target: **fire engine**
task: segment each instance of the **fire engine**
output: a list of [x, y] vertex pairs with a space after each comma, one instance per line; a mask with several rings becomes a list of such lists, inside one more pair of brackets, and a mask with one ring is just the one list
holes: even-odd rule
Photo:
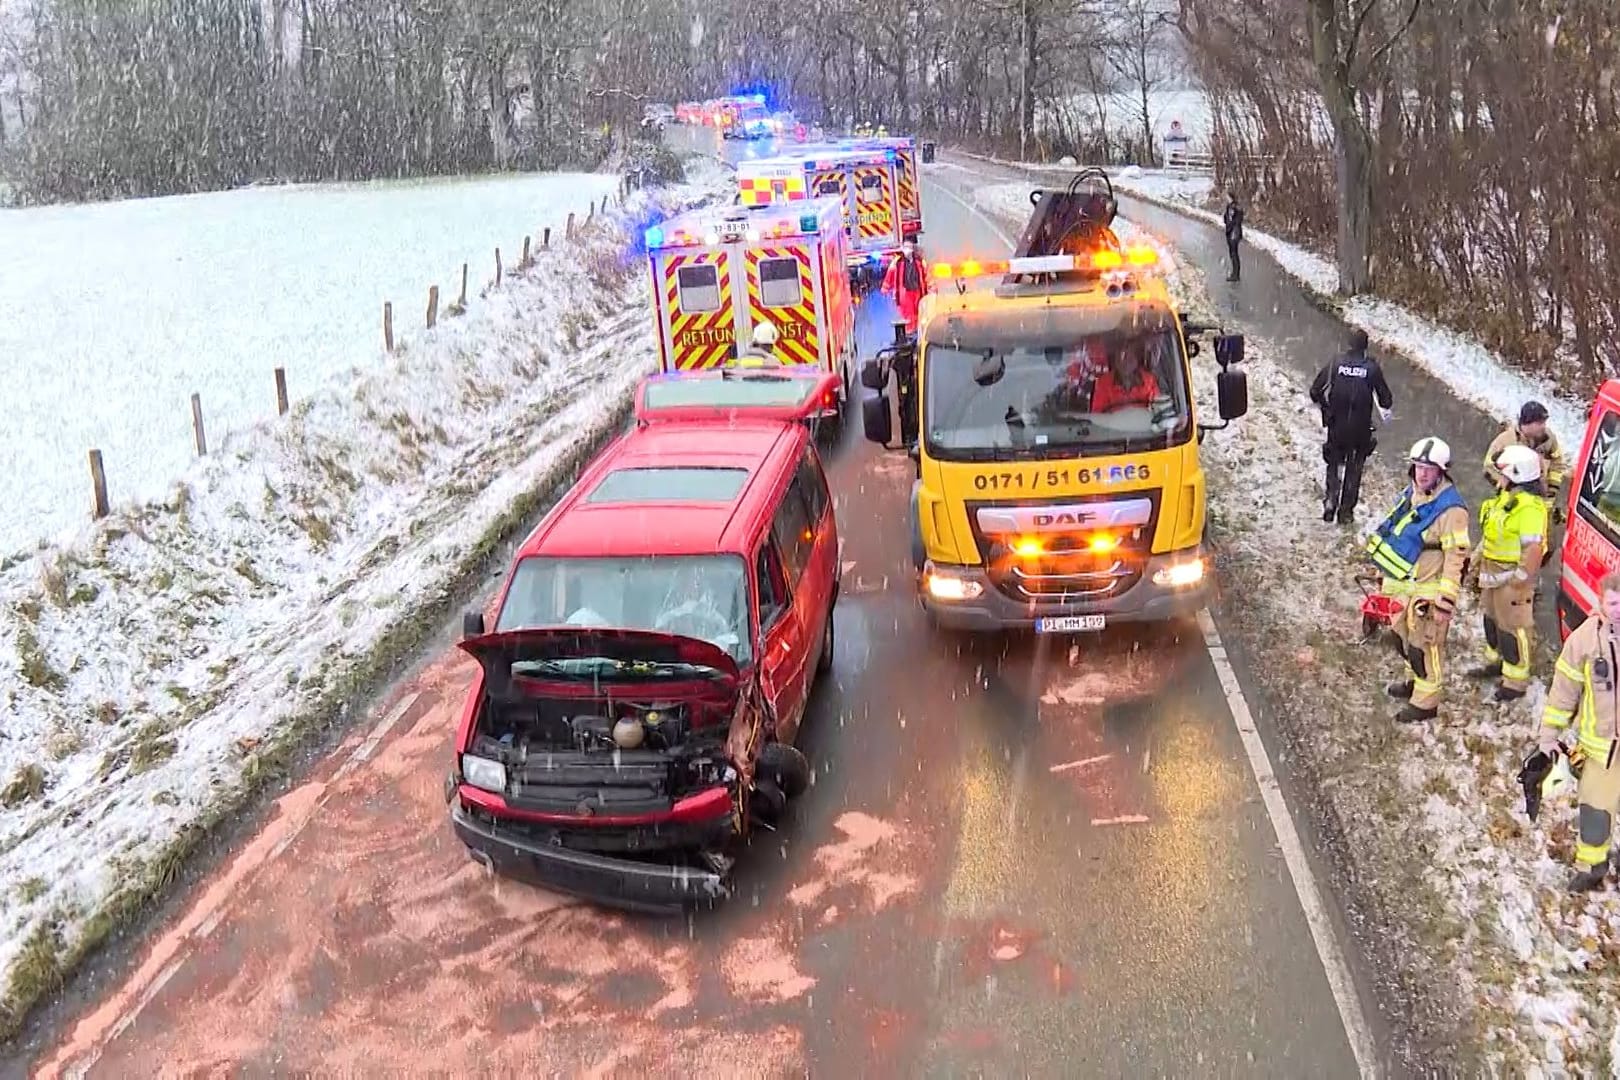
[[773, 324], [778, 338], [772, 358], [777, 364], [814, 366], [837, 374], [842, 387], [841, 410], [853, 384], [855, 337], [854, 301], [844, 269], [847, 251], [841, 204], [833, 199], [813, 199], [757, 208], [725, 207], [693, 210], [647, 230], [646, 240], [657, 319], [662, 372], [704, 370], [733, 363], [759, 323]]
[[[930, 269], [934, 288], [952, 282], [955, 295], [938, 290], [924, 298], [916, 342], [896, 342], [914, 358], [918, 440], [909, 452], [918, 465], [912, 498], [912, 549], [921, 604], [938, 626], [964, 630], [1033, 629], [1037, 634], [1098, 631], [1113, 623], [1183, 619], [1202, 608], [1210, 585], [1204, 540], [1205, 480], [1197, 450], [1206, 431], [1220, 429], [1248, 410], [1241, 335], [1215, 338], [1219, 424], [1199, 423], [1189, 361], [1201, 351], [1195, 336], [1215, 329], [1185, 323], [1157, 269], [1158, 253], [1150, 246], [1122, 246], [1110, 227], [1118, 210], [1105, 173], [1085, 169], [1065, 189], [1033, 192], [1034, 210], [1011, 259], [938, 264]], [[866, 438], [888, 446], [893, 431], [886, 386], [893, 367], [878, 359], [862, 364], [862, 415]]]
[[1561, 637], [1565, 638], [1599, 609], [1599, 584], [1605, 575], [1620, 569], [1620, 379], [1609, 379], [1603, 384], [1593, 404], [1579, 450], [1567, 480], [1566, 527], [1561, 549], [1560, 585], [1557, 601]]
[[844, 227], [849, 240], [848, 267], [852, 283], [859, 287], [872, 286], [880, 277], [889, 257], [898, 251], [903, 238], [900, 204], [902, 167], [896, 151], [831, 144], [794, 149], [790, 154], [742, 162], [737, 167], [739, 203], [751, 207], [781, 204], [814, 197], [836, 199], [844, 206]]

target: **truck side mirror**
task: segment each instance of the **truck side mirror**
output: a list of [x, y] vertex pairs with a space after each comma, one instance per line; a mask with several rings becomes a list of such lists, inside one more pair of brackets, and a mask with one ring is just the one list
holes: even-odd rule
[[888, 373], [879, 359], [870, 359], [863, 362], [860, 375], [861, 385], [867, 389], [879, 391], [885, 390], [888, 380]]
[[888, 395], [881, 393], [875, 395], [863, 397], [862, 406], [863, 429], [866, 440], [885, 446], [892, 440], [892, 421]]
[[1246, 372], [1224, 367], [1217, 375], [1217, 394], [1219, 415], [1223, 421], [1229, 421], [1244, 416], [1248, 410], [1248, 397]]
[[1217, 362], [1223, 369], [1234, 363], [1239, 363], [1243, 361], [1245, 352], [1245, 338], [1241, 334], [1229, 335], [1223, 335], [1216, 336], [1214, 344]]
[[481, 611], [465, 611], [462, 617], [462, 631], [464, 637], [476, 637], [484, 635], [486, 631], [485, 617]]

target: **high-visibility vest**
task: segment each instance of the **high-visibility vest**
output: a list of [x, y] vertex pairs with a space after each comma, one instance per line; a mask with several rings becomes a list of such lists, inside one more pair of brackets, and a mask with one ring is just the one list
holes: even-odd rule
[[1422, 505], [1413, 505], [1413, 487], [1408, 486], [1393, 510], [1367, 540], [1366, 550], [1385, 576], [1397, 582], [1409, 582], [1413, 580], [1417, 562], [1425, 548], [1438, 549], [1444, 544], [1426, 545], [1423, 535], [1440, 516], [1452, 508], [1466, 508], [1466, 504], [1454, 486], [1449, 485], [1435, 497]]
[[1493, 562], [1516, 566], [1520, 562], [1525, 538], [1546, 540], [1549, 514], [1546, 500], [1535, 492], [1510, 489], [1486, 500], [1481, 506], [1482, 557]]

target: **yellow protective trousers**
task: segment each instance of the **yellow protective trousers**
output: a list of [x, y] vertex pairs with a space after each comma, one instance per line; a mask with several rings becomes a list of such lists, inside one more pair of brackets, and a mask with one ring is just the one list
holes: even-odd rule
[[1620, 812], [1620, 763], [1613, 760], [1613, 748], [1607, 757], [1588, 753], [1582, 766], [1578, 789], [1578, 833], [1575, 860], [1581, 869], [1589, 869], [1603, 863], [1609, 858], [1615, 813]]
[[[1501, 683], [1506, 689], [1528, 690], [1534, 646], [1534, 620], [1533, 609], [1535, 585], [1532, 580], [1507, 584], [1482, 590], [1480, 605], [1483, 619], [1484, 639], [1484, 654], [1488, 663], [1501, 665]], [[1499, 564], [1487, 561], [1483, 568], [1486, 573], [1493, 573], [1501, 569]]]

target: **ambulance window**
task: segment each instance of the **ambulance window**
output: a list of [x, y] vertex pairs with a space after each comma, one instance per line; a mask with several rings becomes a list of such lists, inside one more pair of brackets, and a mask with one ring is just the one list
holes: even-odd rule
[[721, 307], [717, 268], [712, 265], [689, 266], [678, 269], [678, 285], [680, 309], [686, 313], [703, 313], [716, 311]]
[[759, 267], [761, 294], [764, 303], [767, 307], [776, 308], [796, 306], [802, 302], [798, 260], [794, 258], [772, 258], [760, 260]]
[[819, 195], [828, 196], [839, 196], [843, 194], [841, 181], [836, 177], [823, 178], [819, 183], [817, 190]]
[[1601, 418], [1584, 471], [1576, 509], [1580, 516], [1598, 530], [1613, 544], [1620, 544], [1620, 413], [1606, 412]]

